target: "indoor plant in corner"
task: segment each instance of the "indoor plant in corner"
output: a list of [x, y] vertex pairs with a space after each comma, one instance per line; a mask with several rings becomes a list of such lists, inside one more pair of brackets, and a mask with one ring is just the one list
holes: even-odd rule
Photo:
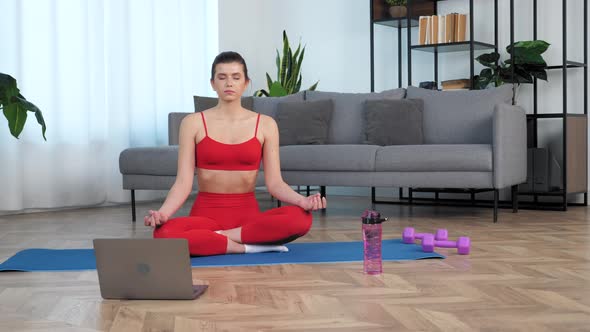
[[[266, 73], [268, 91], [263, 89], [257, 91], [253, 94], [259, 97], [263, 96], [272, 97], [278, 97], [296, 93], [299, 92], [301, 86], [302, 76], [300, 72], [305, 51], [305, 47], [301, 48], [300, 42], [294, 54], [291, 48], [289, 42], [286, 32], [283, 29], [283, 54], [281, 58], [278, 49], [276, 52], [277, 80], [273, 81], [268, 73]], [[314, 90], [317, 86], [318, 82], [316, 82], [307, 90]]]
[[11, 76], [6, 74], [0, 73], [0, 106], [7, 120], [10, 131], [13, 136], [18, 139], [24, 127], [27, 117], [27, 112], [33, 112], [38, 122], [42, 128], [42, 135], [45, 141], [46, 125], [41, 111], [32, 103], [26, 100], [24, 96], [20, 92], [17, 86], [17, 81]]
[[389, 9], [390, 16], [395, 18], [404, 17], [407, 15], [407, 0], [385, 0], [385, 3], [390, 6]]

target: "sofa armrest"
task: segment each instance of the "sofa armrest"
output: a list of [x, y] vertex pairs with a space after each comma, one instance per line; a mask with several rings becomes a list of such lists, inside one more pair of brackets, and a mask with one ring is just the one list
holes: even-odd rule
[[522, 183], [526, 181], [527, 165], [527, 140], [526, 113], [522, 107], [505, 104], [499, 104], [495, 106], [493, 120], [493, 178], [494, 188], [498, 189]]
[[168, 114], [168, 137], [169, 145], [178, 145], [179, 137], [179, 131], [180, 125], [185, 116], [192, 114], [189, 112], [172, 112]]

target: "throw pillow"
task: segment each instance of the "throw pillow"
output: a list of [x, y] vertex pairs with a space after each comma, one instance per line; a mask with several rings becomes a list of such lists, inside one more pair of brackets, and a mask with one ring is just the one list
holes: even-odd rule
[[307, 91], [305, 100], [312, 101], [330, 99], [334, 99], [334, 113], [332, 120], [329, 139], [328, 140], [330, 144], [362, 144], [363, 140], [363, 128], [362, 123], [363, 103], [369, 99], [403, 99], [406, 93], [405, 89], [394, 89], [376, 93], [346, 93], [318, 91]]
[[334, 108], [334, 102], [329, 98], [328, 100], [295, 102], [284, 102], [278, 103], [277, 108], [276, 120], [279, 130], [279, 139], [280, 145], [326, 144], [328, 140], [329, 131], [331, 119]]
[[439, 91], [422, 89], [410, 86], [407, 89], [407, 98], [414, 99], [420, 99], [424, 100], [423, 122], [424, 144], [492, 144], [492, 122], [494, 109], [497, 104], [510, 104], [512, 99], [512, 85], [506, 84], [499, 87], [480, 90]]
[[[218, 98], [210, 97], [194, 96], [194, 100], [195, 112], [200, 112], [205, 110], [216, 106], [218, 102]], [[253, 97], [241, 97], [241, 103], [243, 107], [249, 110], [253, 110]]]
[[365, 137], [364, 143], [368, 144], [385, 146], [392, 145], [414, 145], [423, 143], [422, 119], [423, 113], [423, 101], [419, 99], [381, 99], [379, 100], [365, 100], [364, 107]]
[[253, 97], [253, 103], [254, 111], [261, 114], [267, 115], [276, 119], [277, 105], [282, 102], [287, 102], [304, 101], [306, 92], [305, 90], [296, 93], [281, 97]]

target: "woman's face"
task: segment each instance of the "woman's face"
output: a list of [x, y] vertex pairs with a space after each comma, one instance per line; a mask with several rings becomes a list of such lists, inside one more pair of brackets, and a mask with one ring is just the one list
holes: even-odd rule
[[215, 66], [215, 75], [211, 84], [213, 88], [217, 93], [219, 98], [226, 101], [230, 101], [241, 98], [241, 97], [250, 82], [246, 80], [244, 72], [243, 65], [237, 62], [232, 62], [230, 63], [220, 63]]

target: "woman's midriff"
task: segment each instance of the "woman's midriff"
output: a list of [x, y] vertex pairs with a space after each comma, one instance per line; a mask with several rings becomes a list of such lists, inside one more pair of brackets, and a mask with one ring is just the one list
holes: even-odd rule
[[197, 176], [199, 191], [203, 192], [220, 193], [240, 193], [253, 192], [255, 189], [258, 170], [244, 171], [224, 170], [197, 169]]

